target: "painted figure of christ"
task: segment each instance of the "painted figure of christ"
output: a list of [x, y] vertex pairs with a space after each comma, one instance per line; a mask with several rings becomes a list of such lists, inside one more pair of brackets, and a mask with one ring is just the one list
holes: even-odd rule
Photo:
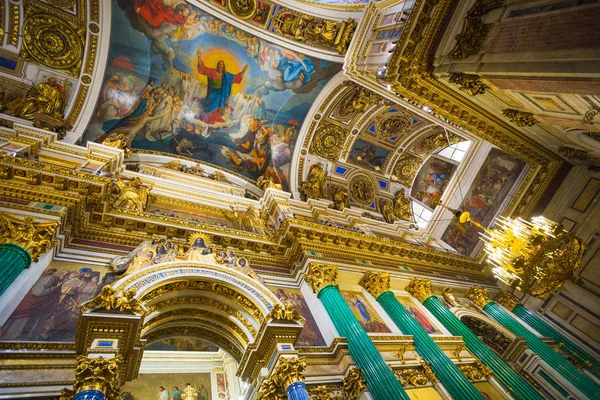
[[240, 84], [248, 67], [248, 63], [244, 66], [241, 72], [234, 74], [226, 71], [225, 61], [221, 60], [217, 62], [216, 68], [207, 67], [202, 61], [201, 56], [201, 51], [198, 49], [197, 54], [198, 62], [197, 67], [198, 73], [207, 76], [208, 80], [207, 96], [200, 101], [203, 110], [200, 117], [201, 120], [208, 124], [213, 124], [225, 122], [222, 116], [225, 108], [228, 107], [228, 102], [232, 89], [232, 84]]

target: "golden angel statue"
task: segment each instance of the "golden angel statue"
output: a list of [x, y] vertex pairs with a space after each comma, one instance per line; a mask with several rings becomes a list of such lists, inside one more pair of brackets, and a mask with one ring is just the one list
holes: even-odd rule
[[306, 181], [301, 182], [299, 189], [300, 194], [303, 200], [310, 198], [316, 199], [324, 197], [324, 191], [327, 174], [320, 162], [311, 166]]
[[119, 177], [113, 191], [118, 196], [114, 203], [114, 207], [138, 211], [145, 211], [148, 203], [149, 193], [152, 189], [152, 186], [148, 187], [144, 187], [142, 181], [137, 177], [128, 183], [127, 183]]

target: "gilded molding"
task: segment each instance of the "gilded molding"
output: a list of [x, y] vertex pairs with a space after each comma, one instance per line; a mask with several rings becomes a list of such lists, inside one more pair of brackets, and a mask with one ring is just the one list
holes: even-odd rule
[[367, 271], [361, 280], [359, 284], [363, 287], [376, 299], [383, 293], [390, 290], [390, 280], [389, 273], [378, 273], [370, 271]]
[[519, 127], [524, 127], [533, 126], [539, 123], [532, 113], [517, 110], [513, 109], [506, 109], [501, 113], [508, 119], [512, 122]]
[[362, 371], [358, 367], [354, 367], [349, 370], [348, 375], [342, 379], [343, 388], [346, 394], [350, 400], [357, 400], [361, 395], [367, 388], [366, 384], [362, 376]]
[[407, 292], [421, 302], [425, 300], [429, 297], [433, 295], [432, 283], [430, 279], [412, 277], [410, 283], [405, 289]]
[[308, 272], [303, 275], [305, 281], [310, 285], [313, 290], [313, 292], [318, 294], [324, 287], [331, 285], [336, 285], [337, 277], [337, 266], [333, 265], [328, 265], [311, 262], [309, 266]]
[[459, 89], [466, 92], [470, 96], [475, 96], [480, 94], [484, 94], [490, 87], [482, 82], [478, 75], [474, 75], [459, 73], [453, 73], [449, 79], [449, 82], [459, 85]]
[[474, 303], [481, 308], [485, 307], [491, 300], [489, 296], [488, 289], [473, 285], [469, 289], [466, 294], [466, 297]]
[[505, 291], [501, 291], [495, 298], [494, 300], [502, 305], [508, 309], [511, 310], [518, 304], [519, 304], [519, 300], [512, 294], [508, 292]]
[[459, 368], [464, 375], [471, 381], [477, 381], [486, 379], [490, 377], [493, 373], [493, 372], [490, 368], [483, 364], [480, 360], [476, 359], [473, 364], [465, 365], [458, 365]]

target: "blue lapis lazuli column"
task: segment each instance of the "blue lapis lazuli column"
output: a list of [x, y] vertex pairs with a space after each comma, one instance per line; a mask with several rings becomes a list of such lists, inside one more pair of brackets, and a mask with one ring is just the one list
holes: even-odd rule
[[294, 382], [286, 388], [286, 390], [288, 400], [309, 400], [309, 396], [304, 382]]
[[105, 395], [102, 391], [96, 390], [84, 390], [74, 395], [73, 400], [106, 400], [106, 396]]

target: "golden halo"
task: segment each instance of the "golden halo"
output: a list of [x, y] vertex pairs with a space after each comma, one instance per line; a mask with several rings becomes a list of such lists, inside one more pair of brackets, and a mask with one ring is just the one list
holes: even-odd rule
[[204, 242], [206, 247], [210, 247], [211, 240], [209, 235], [204, 233], [194, 233], [189, 236], [188, 245], [193, 245], [197, 238], [201, 238]]

